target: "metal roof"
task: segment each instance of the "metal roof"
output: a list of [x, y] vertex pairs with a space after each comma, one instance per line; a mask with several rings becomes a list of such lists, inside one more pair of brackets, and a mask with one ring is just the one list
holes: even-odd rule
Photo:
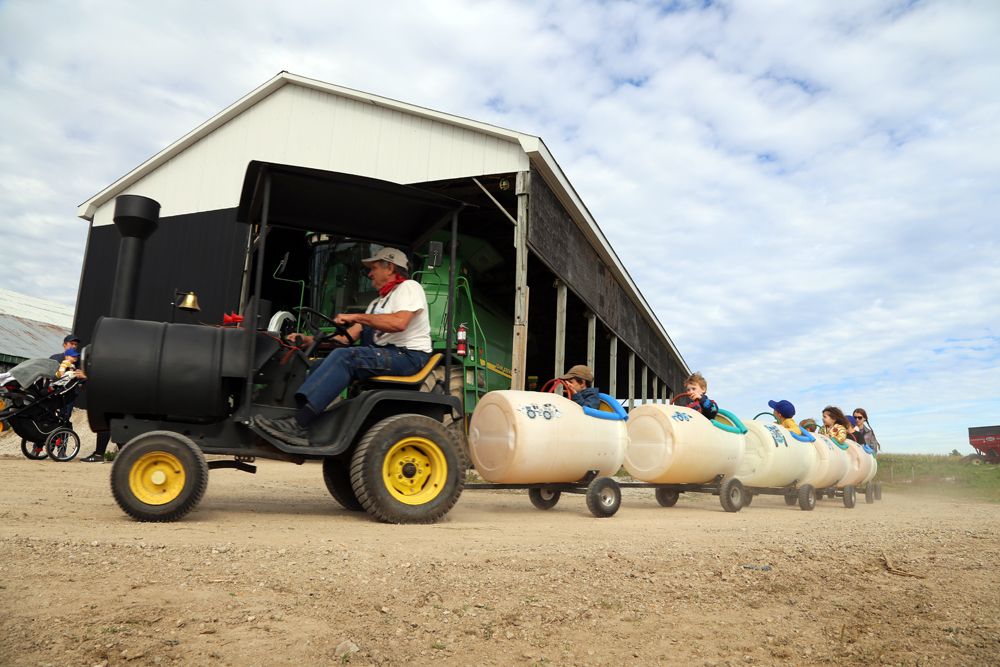
[[57, 303], [0, 288], [0, 314], [6, 314], [32, 321], [54, 325], [68, 329], [72, 327], [73, 317], [73, 308]]
[[51, 324], [27, 319], [8, 314], [0, 314], [0, 354], [23, 359], [42, 358], [47, 357], [62, 350], [63, 338], [69, 333], [69, 329]]

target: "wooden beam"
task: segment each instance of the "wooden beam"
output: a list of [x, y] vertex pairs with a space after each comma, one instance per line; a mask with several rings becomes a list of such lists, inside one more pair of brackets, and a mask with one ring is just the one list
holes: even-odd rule
[[629, 361], [628, 372], [629, 380], [628, 403], [629, 410], [633, 409], [635, 400], [635, 384], [636, 380], [635, 375], [635, 352], [629, 349]]
[[587, 365], [590, 369], [595, 369], [596, 355], [596, 315], [591, 312], [586, 313], [588, 332]]
[[618, 340], [617, 336], [612, 335], [610, 340], [609, 353], [610, 372], [609, 393], [610, 396], [617, 398], [617, 360]]
[[526, 377], [527, 337], [529, 305], [529, 291], [527, 281], [528, 251], [527, 245], [529, 214], [529, 201], [531, 182], [530, 171], [517, 172], [515, 190], [517, 201], [517, 221], [514, 229], [515, 271], [514, 322], [512, 348], [512, 389], [521, 390], [525, 388]]
[[648, 395], [648, 389], [649, 385], [648, 380], [648, 367], [644, 362], [642, 365], [641, 377], [642, 385], [641, 398], [643, 403], [645, 403], [647, 399]]
[[556, 299], [556, 318], [555, 341], [555, 373], [553, 377], [559, 377], [565, 373], [565, 349], [566, 327], [567, 295], [567, 286], [561, 281], [557, 280], [554, 284], [557, 292]]

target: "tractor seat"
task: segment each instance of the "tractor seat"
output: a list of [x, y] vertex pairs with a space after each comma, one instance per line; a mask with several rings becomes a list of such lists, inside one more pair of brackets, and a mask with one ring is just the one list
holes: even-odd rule
[[424, 383], [428, 376], [438, 365], [443, 357], [443, 353], [434, 353], [430, 357], [425, 366], [416, 373], [408, 376], [385, 376], [387, 375], [374, 376], [364, 381], [363, 385], [376, 385], [386, 387], [397, 387], [418, 388]]

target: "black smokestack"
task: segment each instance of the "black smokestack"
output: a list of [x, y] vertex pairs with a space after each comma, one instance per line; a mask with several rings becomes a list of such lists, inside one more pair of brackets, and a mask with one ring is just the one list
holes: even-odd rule
[[110, 317], [130, 319], [134, 317], [136, 288], [138, 280], [138, 273], [145, 239], [156, 229], [161, 204], [149, 198], [137, 195], [121, 195], [115, 198], [115, 209], [113, 219], [122, 237], [120, 245], [110, 313]]

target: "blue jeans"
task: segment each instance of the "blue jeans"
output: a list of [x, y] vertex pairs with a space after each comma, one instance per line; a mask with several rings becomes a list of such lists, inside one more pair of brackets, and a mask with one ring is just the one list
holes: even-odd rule
[[428, 362], [430, 354], [424, 352], [392, 346], [362, 345], [336, 349], [311, 372], [296, 393], [296, 398], [313, 412], [318, 415], [355, 380], [363, 380], [380, 375], [403, 376], [415, 374]]

